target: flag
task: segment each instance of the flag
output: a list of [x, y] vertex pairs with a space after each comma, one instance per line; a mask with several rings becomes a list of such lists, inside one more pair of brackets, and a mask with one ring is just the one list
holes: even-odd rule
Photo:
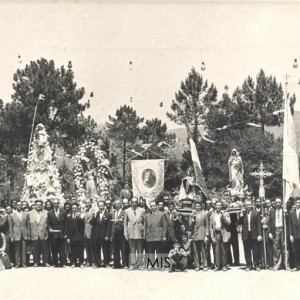
[[290, 108], [290, 106], [288, 103], [288, 98], [285, 102], [284, 115], [283, 142], [283, 200], [285, 204], [293, 193], [296, 188], [300, 189], [299, 178], [299, 166], [298, 162], [297, 141], [296, 132], [293, 119]]
[[205, 180], [203, 174], [198, 154], [194, 140], [191, 137], [189, 140], [191, 151], [191, 155], [194, 169], [195, 175], [195, 183], [199, 186], [206, 198], [208, 197]]

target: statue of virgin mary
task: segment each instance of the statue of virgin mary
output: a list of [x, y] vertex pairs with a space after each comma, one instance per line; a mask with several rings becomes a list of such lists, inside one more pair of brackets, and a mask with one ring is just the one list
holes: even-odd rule
[[234, 190], [241, 190], [243, 187], [243, 179], [244, 171], [242, 159], [236, 149], [232, 149], [231, 154], [231, 155], [228, 162], [229, 172], [229, 179], [231, 184], [231, 188]]

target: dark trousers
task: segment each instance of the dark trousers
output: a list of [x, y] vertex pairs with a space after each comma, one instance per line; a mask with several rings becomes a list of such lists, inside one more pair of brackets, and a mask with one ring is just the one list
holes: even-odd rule
[[6, 246], [6, 253], [7, 253], [12, 264], [15, 265], [15, 261], [14, 246], [12, 242], [11, 241], [7, 241]]
[[129, 260], [130, 250], [129, 243], [125, 238], [124, 245], [124, 262], [123, 260], [123, 256], [122, 259], [122, 265], [125, 267], [129, 267]]
[[51, 265], [53, 264], [52, 257], [52, 247], [51, 238], [48, 238], [47, 243], [47, 262], [50, 266]]
[[70, 242], [71, 252], [71, 265], [78, 265], [79, 262], [79, 265], [83, 264], [83, 255], [84, 245], [82, 241], [72, 241]]
[[109, 265], [109, 261], [110, 259], [109, 254], [110, 248], [109, 250], [110, 244], [110, 243], [104, 239], [100, 238], [99, 238], [92, 239], [92, 243], [94, 260], [94, 264], [99, 267], [101, 266], [101, 249], [103, 252], [104, 260], [104, 264], [105, 266]]
[[[231, 235], [229, 243], [228, 264], [233, 264], [233, 259], [235, 265], [239, 265], [240, 264], [239, 253], [238, 233], [236, 232], [231, 232]], [[231, 254], [231, 250], [232, 248], [232, 252]]]
[[170, 261], [169, 259], [170, 264], [170, 268], [168, 268], [172, 271], [178, 270], [183, 271], [186, 269], [187, 265], [187, 261], [188, 261], [187, 257], [178, 257], [178, 259], [175, 255]]
[[284, 247], [284, 232], [283, 228], [279, 228], [281, 229], [275, 229], [275, 235], [273, 238], [273, 248], [274, 262], [274, 266], [275, 268], [279, 268], [284, 266], [285, 257], [284, 254], [285, 254]]
[[122, 266], [125, 267], [125, 238], [123, 233], [121, 232], [115, 232], [115, 234], [112, 241], [113, 255], [113, 259], [114, 267], [117, 268], [121, 267], [121, 256], [122, 258]]
[[130, 258], [129, 260], [130, 266], [137, 267], [141, 266], [142, 260], [141, 262], [142, 256], [142, 245], [144, 240], [142, 239], [129, 239], [128, 242], [129, 242], [130, 254]]
[[[54, 266], [59, 266], [57, 265], [63, 266], [66, 264], [65, 259], [65, 240], [60, 238], [56, 238], [58, 239], [51, 239], [52, 257], [52, 262]], [[58, 265], [58, 261], [59, 259], [59, 263]]]
[[40, 239], [32, 241], [33, 249], [33, 251], [34, 263], [39, 264], [40, 264], [40, 258], [42, 255], [42, 261], [43, 265], [46, 265], [48, 257], [48, 253], [47, 240], [41, 240]]
[[223, 242], [223, 238], [221, 232], [215, 232], [215, 237], [216, 241], [214, 246], [215, 250], [215, 266], [217, 269], [221, 269], [227, 265], [228, 261], [228, 242]]
[[150, 260], [149, 264], [147, 259], [146, 263], [148, 267], [151, 261], [152, 265], [155, 263], [155, 253], [156, 251], [156, 256], [160, 264], [161, 255], [163, 252], [163, 245], [162, 241], [147, 241], [147, 254], [148, 252], [147, 258], [151, 259]]
[[84, 245], [85, 243], [86, 255], [86, 260], [89, 265], [92, 265], [93, 261], [93, 255], [92, 244], [91, 239], [87, 238], [85, 238]]
[[[248, 238], [247, 240], [243, 240], [244, 251], [246, 263], [247, 267], [249, 268], [255, 267], [259, 266], [259, 243], [256, 239], [252, 239], [251, 237], [251, 233], [249, 231], [248, 233]], [[252, 255], [253, 257], [253, 264], [252, 261]]]
[[15, 241], [13, 242], [15, 253], [15, 266], [27, 265], [26, 264], [26, 251], [27, 241], [23, 239], [19, 240], [21, 241]]
[[300, 239], [295, 239], [293, 243], [292, 244], [292, 250], [294, 258], [294, 267], [296, 268], [300, 268]]
[[206, 249], [206, 245], [203, 240], [198, 240], [196, 241], [192, 241], [194, 252], [194, 260], [195, 266], [196, 268], [200, 267], [201, 262], [206, 269], [207, 265]]

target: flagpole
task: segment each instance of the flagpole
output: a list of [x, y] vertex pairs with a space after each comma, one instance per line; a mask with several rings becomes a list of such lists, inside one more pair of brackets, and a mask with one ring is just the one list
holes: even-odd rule
[[29, 158], [30, 148], [33, 136], [34, 126], [37, 110], [39, 102], [43, 97], [42, 96], [44, 95], [40, 94], [39, 96], [35, 107], [33, 119], [31, 129], [31, 133], [29, 143], [28, 152], [28, 156]]

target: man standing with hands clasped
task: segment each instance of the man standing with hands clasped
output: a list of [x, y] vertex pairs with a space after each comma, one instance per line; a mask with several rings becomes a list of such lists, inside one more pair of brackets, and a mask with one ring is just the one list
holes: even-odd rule
[[[245, 270], [249, 271], [253, 268], [258, 271], [262, 270], [261, 269], [259, 263], [259, 244], [262, 240], [262, 232], [261, 219], [260, 215], [257, 210], [252, 207], [251, 202], [248, 199], [245, 203], [245, 208], [242, 209], [238, 220], [238, 224], [242, 225], [242, 237], [244, 249], [246, 264], [247, 266]], [[253, 255], [253, 265], [252, 262], [252, 257]]]

